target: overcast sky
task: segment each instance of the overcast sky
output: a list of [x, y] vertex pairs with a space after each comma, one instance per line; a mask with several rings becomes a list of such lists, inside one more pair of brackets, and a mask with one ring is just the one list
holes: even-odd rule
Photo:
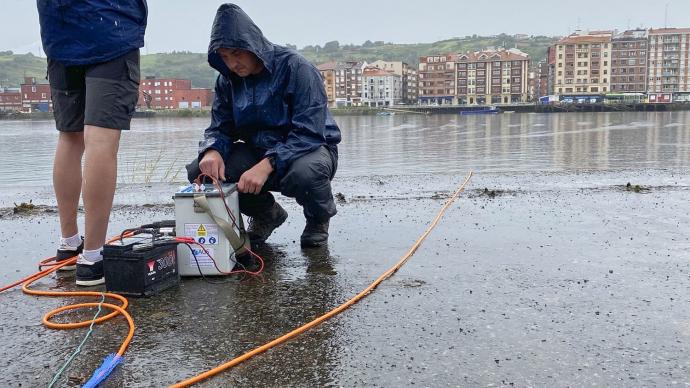
[[[318, 0], [248, 0], [236, 1], [261, 28], [269, 40], [281, 44], [289, 43], [302, 47], [336, 40], [343, 44], [361, 44], [367, 40], [400, 43], [429, 42], [474, 34], [491, 35], [502, 33], [540, 35], [566, 35], [576, 29], [625, 29], [629, 27], [663, 27], [665, 22], [665, 8], [668, 7], [668, 27], [690, 27], [690, 0], [579, 0], [575, 2], [524, 0], [491, 0], [487, 1], [445, 0], [422, 1], [352, 0], [337, 2]], [[210, 33], [210, 27], [217, 8], [224, 1], [204, 0], [148, 0], [149, 15], [145, 49], [141, 53], [150, 53], [186, 50], [196, 52], [206, 52]], [[0, 51], [11, 50], [20, 53], [31, 52], [39, 54], [40, 36], [35, 0], [1, 0], [3, 13], [0, 22]]]

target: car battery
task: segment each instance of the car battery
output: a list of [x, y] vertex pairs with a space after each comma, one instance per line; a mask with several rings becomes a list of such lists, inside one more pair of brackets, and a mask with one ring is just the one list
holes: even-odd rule
[[[243, 229], [242, 218], [239, 211], [239, 202], [237, 189], [235, 184], [223, 184], [220, 191], [212, 185], [192, 185], [183, 187], [174, 195], [176, 235], [193, 238], [198, 244], [179, 244], [177, 250], [180, 276], [197, 276], [220, 275], [232, 271], [236, 264], [235, 249], [218, 223], [223, 223], [226, 229], [231, 229], [237, 239], [241, 239], [241, 245], [248, 246], [248, 240]], [[204, 206], [199, 206], [198, 196], [204, 197]], [[207, 205], [207, 209], [202, 208]]]
[[109, 243], [103, 246], [104, 272], [106, 291], [114, 293], [133, 296], [151, 296], [171, 287], [178, 285], [180, 281], [176, 247], [173, 239], [159, 239], [154, 241], [150, 235], [142, 234]]

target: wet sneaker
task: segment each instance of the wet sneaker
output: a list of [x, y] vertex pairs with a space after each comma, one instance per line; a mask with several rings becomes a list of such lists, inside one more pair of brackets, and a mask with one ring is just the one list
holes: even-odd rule
[[306, 226], [301, 236], [301, 247], [321, 247], [327, 245], [328, 239], [329, 220], [323, 221], [319, 221], [307, 218]]
[[288, 216], [288, 214], [276, 201], [271, 209], [270, 209], [264, 213], [251, 218], [247, 231], [250, 241], [254, 244], [265, 242], [274, 230], [284, 223]]
[[103, 268], [103, 260], [93, 263], [86, 260], [80, 256], [77, 262], [76, 270], [76, 284], [79, 286], [95, 286], [105, 283]]
[[[74, 257], [82, 253], [84, 246], [84, 241], [82, 236], [81, 240], [81, 244], [77, 247], [73, 247], [69, 245], [65, 244], [61, 244], [57, 251], [55, 262], [59, 263]], [[58, 269], [58, 271], [70, 271], [76, 269], [76, 265], [70, 265], [68, 266], [64, 266]]]

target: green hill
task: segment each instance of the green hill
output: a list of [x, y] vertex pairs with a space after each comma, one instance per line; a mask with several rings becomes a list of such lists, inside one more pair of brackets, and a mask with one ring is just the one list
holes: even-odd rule
[[[420, 56], [447, 53], [455, 53], [480, 50], [489, 47], [516, 47], [529, 54], [534, 62], [545, 59], [547, 47], [557, 41], [555, 37], [536, 36], [520, 38], [504, 34], [490, 37], [470, 36], [462, 38], [455, 38], [432, 43], [400, 44], [368, 41], [361, 45], [341, 45], [336, 41], [329, 42], [321, 46], [307, 46], [299, 51], [307, 58], [317, 64], [330, 61], [361, 60], [372, 62], [376, 60], [401, 60], [416, 66]], [[216, 76], [214, 71], [207, 64], [206, 53], [174, 52], [172, 53], [141, 55], [142, 76], [150, 76], [191, 79], [193, 87], [212, 87]], [[18, 87], [24, 76], [33, 76], [40, 80], [44, 80], [46, 71], [46, 60], [29, 54], [14, 55], [10, 52], [0, 52], [0, 86]]]
[[533, 62], [538, 62], [546, 58], [546, 52], [548, 47], [559, 39], [555, 37], [535, 36], [518, 39], [511, 35], [501, 34], [493, 37], [468, 36], [463, 38], [454, 38], [433, 43], [399, 44], [367, 41], [362, 45], [346, 45], [340, 46], [337, 41], [329, 42], [322, 47], [318, 46], [307, 46], [299, 51], [314, 63], [322, 63], [330, 61], [361, 60], [372, 62], [380, 59], [385, 60], [402, 60], [417, 67], [420, 56], [450, 53], [459, 53], [469, 51], [477, 51], [491, 47], [500, 47], [511, 48], [516, 47], [529, 54]]
[[40, 82], [48, 82], [45, 80], [47, 68], [47, 63], [45, 58], [37, 57], [31, 54], [17, 55], [13, 55], [12, 52], [4, 51], [0, 51], [0, 87], [18, 87], [23, 80], [23, 76], [34, 77]]

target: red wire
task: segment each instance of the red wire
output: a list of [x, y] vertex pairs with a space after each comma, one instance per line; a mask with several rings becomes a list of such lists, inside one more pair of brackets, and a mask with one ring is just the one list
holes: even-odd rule
[[[225, 194], [219, 181], [215, 177], [202, 173], [196, 179], [194, 183], [201, 184], [203, 177], [207, 177], [212, 180], [213, 184], [223, 198], [223, 204], [229, 217], [232, 221], [233, 225], [236, 229], [241, 230], [231, 210], [228, 206], [225, 200]], [[233, 271], [226, 273], [218, 269], [215, 261], [203, 245], [200, 244], [193, 239], [190, 243], [199, 245], [213, 262], [217, 271], [223, 274], [244, 273], [255, 275], [261, 273], [264, 267], [264, 259], [247, 247], [246, 249], [250, 254], [258, 259], [260, 263], [260, 268], [257, 272], [253, 272], [244, 270]]]

